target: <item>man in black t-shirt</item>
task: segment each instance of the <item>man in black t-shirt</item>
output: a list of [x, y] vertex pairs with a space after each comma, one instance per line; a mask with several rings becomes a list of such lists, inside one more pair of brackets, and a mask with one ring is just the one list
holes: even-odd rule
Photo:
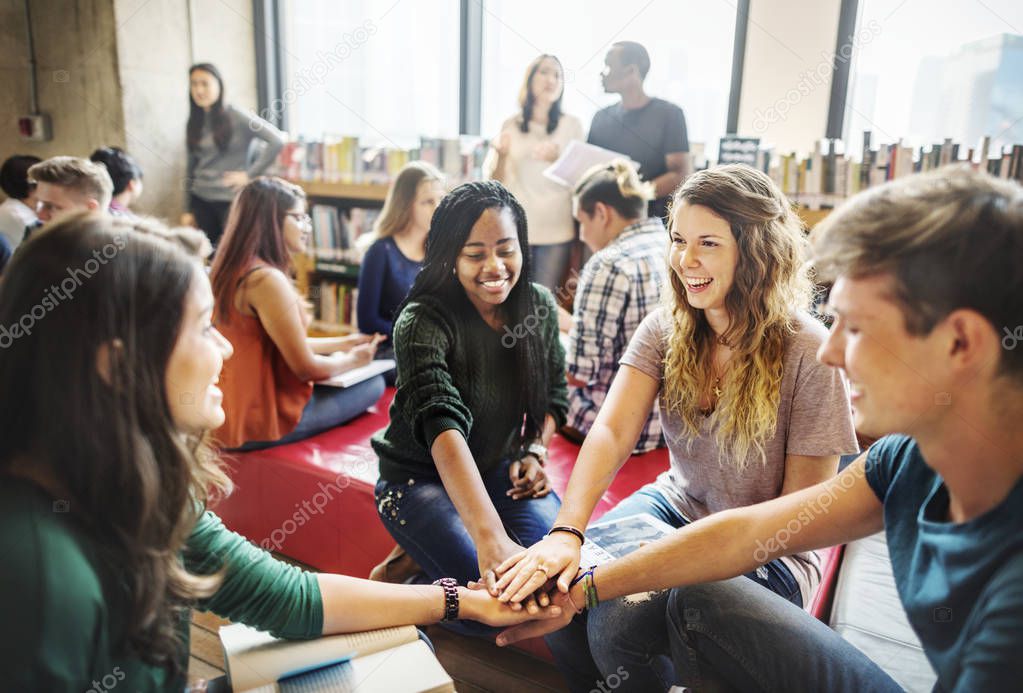
[[625, 41], [614, 43], [606, 56], [602, 80], [605, 92], [621, 94], [622, 100], [597, 112], [593, 119], [587, 141], [592, 144], [624, 154], [640, 164], [639, 172], [643, 180], [653, 183], [655, 198], [649, 204], [649, 215], [664, 218], [668, 199], [671, 194], [692, 170], [685, 118], [681, 108], [665, 100], [648, 96], [644, 91], [643, 82], [650, 66], [649, 54], [639, 43]]

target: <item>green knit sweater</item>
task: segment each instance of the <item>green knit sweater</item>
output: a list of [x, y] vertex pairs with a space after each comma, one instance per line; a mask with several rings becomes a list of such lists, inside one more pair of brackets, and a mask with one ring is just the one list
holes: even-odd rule
[[542, 286], [532, 284], [536, 313], [519, 326], [511, 325], [499, 332], [492, 330], [464, 295], [448, 302], [436, 297], [421, 297], [405, 307], [394, 324], [394, 346], [398, 372], [397, 389], [391, 408], [389, 426], [373, 436], [371, 443], [379, 457], [381, 479], [397, 483], [412, 478], [439, 478], [430, 450], [436, 437], [445, 430], [457, 429], [466, 440], [481, 474], [521, 450], [520, 430], [523, 421], [517, 396], [521, 380], [532, 375], [518, 372], [513, 344], [528, 331], [538, 332], [544, 345], [549, 381], [547, 410], [560, 426], [564, 423], [567, 410], [564, 352], [558, 337], [558, 313], [552, 294]]
[[[73, 503], [68, 507], [25, 480], [0, 475], [0, 551], [5, 563], [0, 575], [0, 669], [4, 674], [2, 690], [19, 691], [80, 692], [88, 690], [141, 691], [183, 691], [185, 680], [169, 680], [164, 669], [153, 666], [124, 648], [121, 637], [126, 625], [124, 577], [119, 567], [103, 560], [94, 541], [77, 520]], [[187, 568], [195, 574], [210, 574], [226, 566], [225, 578], [218, 592], [197, 607], [287, 638], [309, 638], [321, 635], [323, 620], [322, 602], [316, 576], [278, 561], [223, 525], [217, 516], [207, 511], [201, 515], [181, 555]], [[181, 667], [187, 670], [189, 647], [188, 618], [181, 621]]]

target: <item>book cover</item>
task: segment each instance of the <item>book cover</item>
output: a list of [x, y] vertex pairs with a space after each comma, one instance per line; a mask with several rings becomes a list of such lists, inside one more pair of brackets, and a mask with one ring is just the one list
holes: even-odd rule
[[586, 539], [581, 550], [580, 566], [587, 567], [604, 564], [624, 556], [647, 544], [675, 531], [675, 528], [647, 513], [642, 513], [622, 518], [596, 522], [586, 529]]

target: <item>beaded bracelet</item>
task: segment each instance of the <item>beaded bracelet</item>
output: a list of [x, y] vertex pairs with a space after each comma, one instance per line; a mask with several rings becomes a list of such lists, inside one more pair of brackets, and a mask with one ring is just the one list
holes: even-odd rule
[[585, 537], [582, 531], [574, 527], [566, 525], [553, 526], [548, 532], [547, 537], [556, 532], [562, 532], [571, 534], [580, 540], [581, 544], [585, 544]]

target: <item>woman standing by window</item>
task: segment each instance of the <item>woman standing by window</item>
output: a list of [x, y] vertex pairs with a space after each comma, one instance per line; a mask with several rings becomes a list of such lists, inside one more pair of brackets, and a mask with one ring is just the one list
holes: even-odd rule
[[529, 64], [519, 96], [521, 111], [504, 122], [498, 135], [494, 140], [485, 167], [488, 176], [503, 183], [521, 203], [526, 212], [534, 280], [554, 291], [567, 269], [575, 233], [572, 215], [571, 190], [543, 176], [543, 170], [556, 160], [570, 140], [583, 140], [583, 129], [577, 117], [561, 112], [564, 87], [564, 72], [560, 62], [554, 55], [542, 54]]
[[[200, 63], [190, 67], [190, 110], [186, 133], [188, 158], [186, 181], [186, 213], [182, 218], [182, 223], [196, 226], [205, 232], [214, 246], [218, 244], [222, 235], [231, 201], [238, 190], [268, 169], [283, 146], [286, 136], [271, 124], [256, 115], [225, 102], [223, 79], [216, 67], [208, 63]], [[255, 160], [250, 162], [250, 147], [255, 139], [266, 143]]]

